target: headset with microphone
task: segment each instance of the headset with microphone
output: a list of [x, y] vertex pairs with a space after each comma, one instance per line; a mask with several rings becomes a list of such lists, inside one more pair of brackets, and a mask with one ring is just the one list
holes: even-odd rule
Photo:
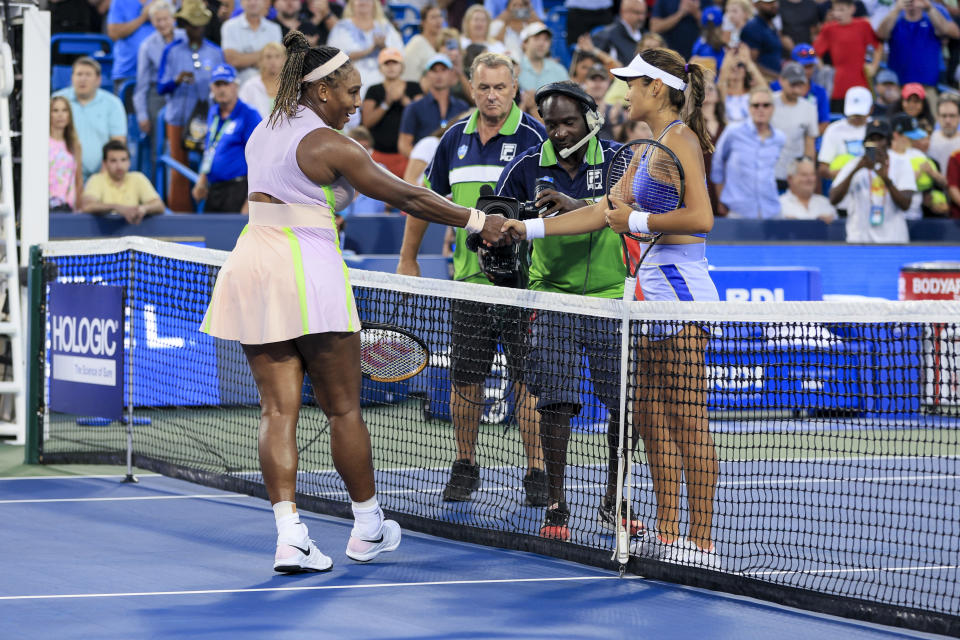
[[604, 125], [605, 121], [594, 99], [578, 85], [569, 81], [563, 81], [546, 84], [538, 89], [535, 95], [535, 100], [538, 110], [542, 117], [541, 105], [544, 100], [551, 95], [564, 95], [576, 101], [580, 106], [585, 119], [586, 125], [589, 131], [583, 138], [574, 145], [566, 149], [559, 151], [559, 155], [565, 159], [594, 138]]

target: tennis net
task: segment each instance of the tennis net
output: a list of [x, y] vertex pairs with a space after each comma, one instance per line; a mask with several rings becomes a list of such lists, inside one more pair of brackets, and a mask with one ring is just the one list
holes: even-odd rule
[[[960, 446], [960, 302], [854, 302], [845, 303], [630, 303], [629, 397], [641, 410], [628, 413], [640, 432], [632, 469], [632, 510], [650, 528], [677, 520], [685, 536], [701, 535], [685, 523], [705, 515], [720, 558], [719, 571], [692, 560], [651, 558], [635, 548], [627, 570], [643, 575], [850, 617], [942, 633], [960, 633], [960, 507], [956, 502]], [[432, 352], [428, 368], [410, 380], [396, 383], [362, 382], [363, 414], [371, 433], [380, 502], [405, 527], [457, 539], [535, 552], [611, 568], [614, 537], [597, 516], [610, 473], [609, 431], [616, 432], [622, 302], [350, 270], [360, 319], [393, 324], [421, 336]], [[28, 456], [42, 463], [123, 463], [130, 453], [133, 465], [205, 484], [266, 497], [257, 460], [258, 396], [240, 346], [197, 331], [225, 253], [139, 238], [47, 243], [31, 252], [30, 428]], [[125, 421], [52, 412], [50, 286], [53, 282], [117, 285], [125, 291]], [[528, 462], [520, 426], [526, 413], [525, 388], [580, 410], [571, 422], [565, 479], [569, 540], [542, 538], [543, 508], [524, 504]], [[308, 509], [349, 517], [349, 499], [330, 458], [328, 422], [314, 402], [307, 382], [299, 427], [298, 503]], [[474, 407], [482, 416], [476, 447], [480, 483], [468, 501], [446, 501], [443, 494], [457, 453], [450, 408]], [[472, 343], [480, 343], [490, 329], [506, 336], [489, 375], [479, 377], [480, 396], [451, 392], [452, 370], [471, 370]], [[547, 456], [560, 440], [543, 441]], [[709, 423], [709, 439], [695, 427]]]

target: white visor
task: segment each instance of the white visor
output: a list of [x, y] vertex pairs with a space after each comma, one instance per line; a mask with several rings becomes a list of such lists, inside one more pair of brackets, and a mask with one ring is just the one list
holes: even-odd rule
[[647, 77], [655, 79], [660, 79], [663, 83], [672, 88], [683, 91], [687, 88], [687, 83], [675, 76], [670, 74], [663, 70], [648, 63], [638, 54], [633, 59], [628, 66], [619, 68], [612, 69], [611, 74], [618, 78], [625, 80], [638, 77]]
[[314, 82], [329, 75], [349, 61], [350, 57], [341, 50], [332, 58], [319, 66], [306, 75], [302, 81], [305, 83]]

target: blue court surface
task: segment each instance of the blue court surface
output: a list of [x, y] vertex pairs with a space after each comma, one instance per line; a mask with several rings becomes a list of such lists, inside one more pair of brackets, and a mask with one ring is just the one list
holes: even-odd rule
[[660, 638], [841, 638], [845, 640], [936, 637], [799, 611], [752, 600], [633, 577], [619, 578], [615, 572], [530, 554], [487, 548], [406, 531], [399, 549], [368, 564], [353, 563], [343, 553], [352, 522], [305, 513], [301, 514], [319, 547], [335, 559], [331, 573], [284, 576], [272, 573], [275, 532], [270, 505], [263, 500], [216, 490], [160, 476], [147, 475], [137, 484], [123, 484], [118, 477], [0, 478], [0, 638], [250, 638], [608, 638], [618, 633]]

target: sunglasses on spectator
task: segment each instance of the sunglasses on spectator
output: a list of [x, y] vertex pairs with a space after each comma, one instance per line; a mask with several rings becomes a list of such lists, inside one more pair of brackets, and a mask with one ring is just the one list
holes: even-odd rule
[[772, 106], [772, 103], [768, 102], [763, 102], [765, 103], [750, 103], [749, 107], [760, 108], [768, 108]]

